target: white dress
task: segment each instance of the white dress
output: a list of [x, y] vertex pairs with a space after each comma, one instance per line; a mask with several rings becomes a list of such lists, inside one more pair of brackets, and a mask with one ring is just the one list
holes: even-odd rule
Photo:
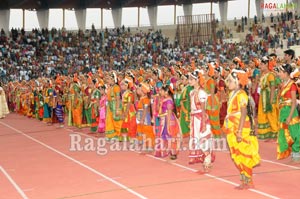
[[[190, 94], [191, 104], [191, 120], [190, 127], [191, 131], [190, 138], [190, 148], [194, 148], [195, 150], [208, 151], [210, 148], [211, 140], [210, 142], [211, 134], [211, 128], [209, 122], [205, 122], [206, 124], [206, 130], [204, 131], [200, 130], [204, 127], [201, 127], [202, 123], [203, 115], [203, 111], [198, 107], [201, 105], [196, 103], [205, 103], [207, 100], [208, 96], [206, 92], [204, 90], [200, 89], [198, 93], [198, 96], [195, 96], [197, 92], [197, 91], [193, 90]], [[192, 145], [194, 145], [194, 147], [191, 146]]]
[[5, 93], [2, 87], [0, 87], [0, 119], [4, 118], [9, 112], [9, 111], [6, 99]]

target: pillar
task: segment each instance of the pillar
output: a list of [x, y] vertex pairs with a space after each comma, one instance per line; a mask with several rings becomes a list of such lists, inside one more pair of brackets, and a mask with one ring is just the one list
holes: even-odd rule
[[223, 2], [219, 2], [219, 9], [220, 13], [221, 21], [223, 25], [227, 23], [227, 19], [228, 7], [228, 2], [221, 1]]
[[264, 0], [255, 0], [256, 7], [257, 15], [258, 20], [261, 20], [262, 19], [263, 9], [262, 7], [261, 9], [261, 4], [265, 3], [264, 2]]
[[113, 8], [112, 11], [112, 15], [114, 23], [114, 26], [117, 27], [121, 27], [122, 25], [122, 8]]
[[63, 9], [63, 20], [62, 18], [63, 22], [63, 27], [61, 28], [65, 29], [65, 9]]
[[10, 10], [0, 10], [0, 27], [3, 28], [3, 29], [7, 34], [9, 30], [10, 32], [9, 28], [10, 12]]
[[175, 26], [176, 24], [177, 15], [176, 17], [177, 14], [177, 8], [176, 10], [177, 5], [175, 3], [174, 8], [174, 22]]
[[103, 8], [101, 8], [101, 29], [103, 29]]
[[22, 27], [24, 31], [25, 29], [25, 9], [22, 9]]
[[150, 6], [147, 8], [148, 12], [149, 19], [150, 23], [150, 27], [151, 25], [155, 30], [157, 26], [157, 6]]
[[184, 4], [183, 6], [184, 16], [192, 15], [193, 14], [192, 11], [192, 6], [193, 8], [192, 4]]
[[251, 13], [250, 6], [251, 8], [250, 4], [250, 0], [248, 0], [248, 13], [247, 17], [249, 20], [250, 16], [250, 11]]
[[137, 13], [138, 17], [138, 22], [137, 26], [140, 27], [140, 7], [138, 7], [138, 15]]
[[50, 27], [48, 27], [49, 25], [49, 9], [45, 10], [37, 10], [37, 16], [40, 29], [45, 28], [43, 29], [48, 28]]
[[[85, 30], [86, 28], [86, 9], [78, 9], [80, 10], [75, 10], [75, 14], [77, 22], [77, 25], [80, 30]], [[87, 27], [90, 28], [92, 27]]]

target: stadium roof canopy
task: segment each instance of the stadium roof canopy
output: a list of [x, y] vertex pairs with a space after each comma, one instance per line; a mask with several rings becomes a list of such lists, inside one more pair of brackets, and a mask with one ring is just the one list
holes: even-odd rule
[[175, 5], [175, 4], [179, 5], [183, 4], [200, 3], [205, 3], [227, 1], [229, 0], [0, 0], [0, 9], [33, 9], [37, 10], [48, 9], [60, 8], [69, 9], [73, 9], [96, 8], [104, 8], [108, 9], [110, 8], [133, 7], [142, 7], [162, 5]]

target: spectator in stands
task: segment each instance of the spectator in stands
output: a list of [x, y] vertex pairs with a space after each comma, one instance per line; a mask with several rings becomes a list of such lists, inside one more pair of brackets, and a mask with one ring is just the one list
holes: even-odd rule
[[[132, 68], [141, 67], [151, 67], [155, 63], [161, 65], [168, 65], [170, 60], [177, 60], [184, 59], [187, 63], [190, 57], [196, 53], [213, 51], [212, 42], [202, 43], [200, 42], [191, 44], [195, 46], [192, 50], [178, 47], [178, 41], [175, 46], [170, 46], [168, 38], [164, 37], [160, 31], [153, 31], [132, 33], [125, 27], [107, 30], [97, 32], [93, 26], [91, 31], [66, 32], [66, 30], [46, 29], [39, 30], [33, 29], [30, 33], [20, 29], [12, 29], [10, 35], [1, 30], [0, 41], [0, 60], [3, 69], [6, 73], [4, 81], [14, 80], [18, 77], [28, 80], [40, 76], [54, 76], [59, 73], [62, 74], [73, 74], [74, 72], [85, 73], [90, 72], [95, 73], [97, 67], [105, 70], [110, 70], [114, 68], [120, 70], [130, 67]], [[257, 16], [255, 16], [256, 26], [255, 24], [250, 28], [252, 39], [242, 43], [238, 46], [237, 44], [224, 44], [223, 40], [227, 38], [233, 38], [233, 34], [231, 28], [225, 27], [218, 31], [217, 37], [220, 43], [220, 47], [216, 50], [227, 59], [232, 59], [237, 56], [241, 56], [245, 59], [249, 60], [249, 56], [266, 54], [269, 48], [279, 47], [280, 43], [280, 36], [299, 31], [297, 23], [290, 25], [290, 23], [278, 23], [276, 27], [276, 35], [272, 34], [268, 27], [257, 23]], [[247, 25], [247, 17], [243, 17], [242, 24], [238, 26], [236, 18], [235, 19], [237, 31], [243, 31], [243, 24]], [[297, 40], [292, 33], [289, 44], [290, 45], [294, 44]], [[211, 58], [215, 52], [205, 55]], [[280, 45], [283, 49], [283, 40]], [[255, 40], [257, 35], [260, 40]], [[285, 16], [282, 12], [282, 20]]]
[[241, 25], [242, 32], [244, 32], [244, 24], [245, 26], [244, 22], [244, 18], [242, 16]]
[[272, 23], [274, 22], [274, 17], [272, 12], [270, 15], [271, 24]]

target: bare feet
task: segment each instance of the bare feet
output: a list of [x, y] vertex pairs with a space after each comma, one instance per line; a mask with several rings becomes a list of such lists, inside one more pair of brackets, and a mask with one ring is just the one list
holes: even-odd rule
[[250, 182], [246, 185], [246, 189], [254, 189], [255, 187], [252, 181]]
[[243, 184], [239, 184], [241, 185], [235, 187], [236, 190], [242, 190], [247, 189], [247, 185], [242, 183]]

